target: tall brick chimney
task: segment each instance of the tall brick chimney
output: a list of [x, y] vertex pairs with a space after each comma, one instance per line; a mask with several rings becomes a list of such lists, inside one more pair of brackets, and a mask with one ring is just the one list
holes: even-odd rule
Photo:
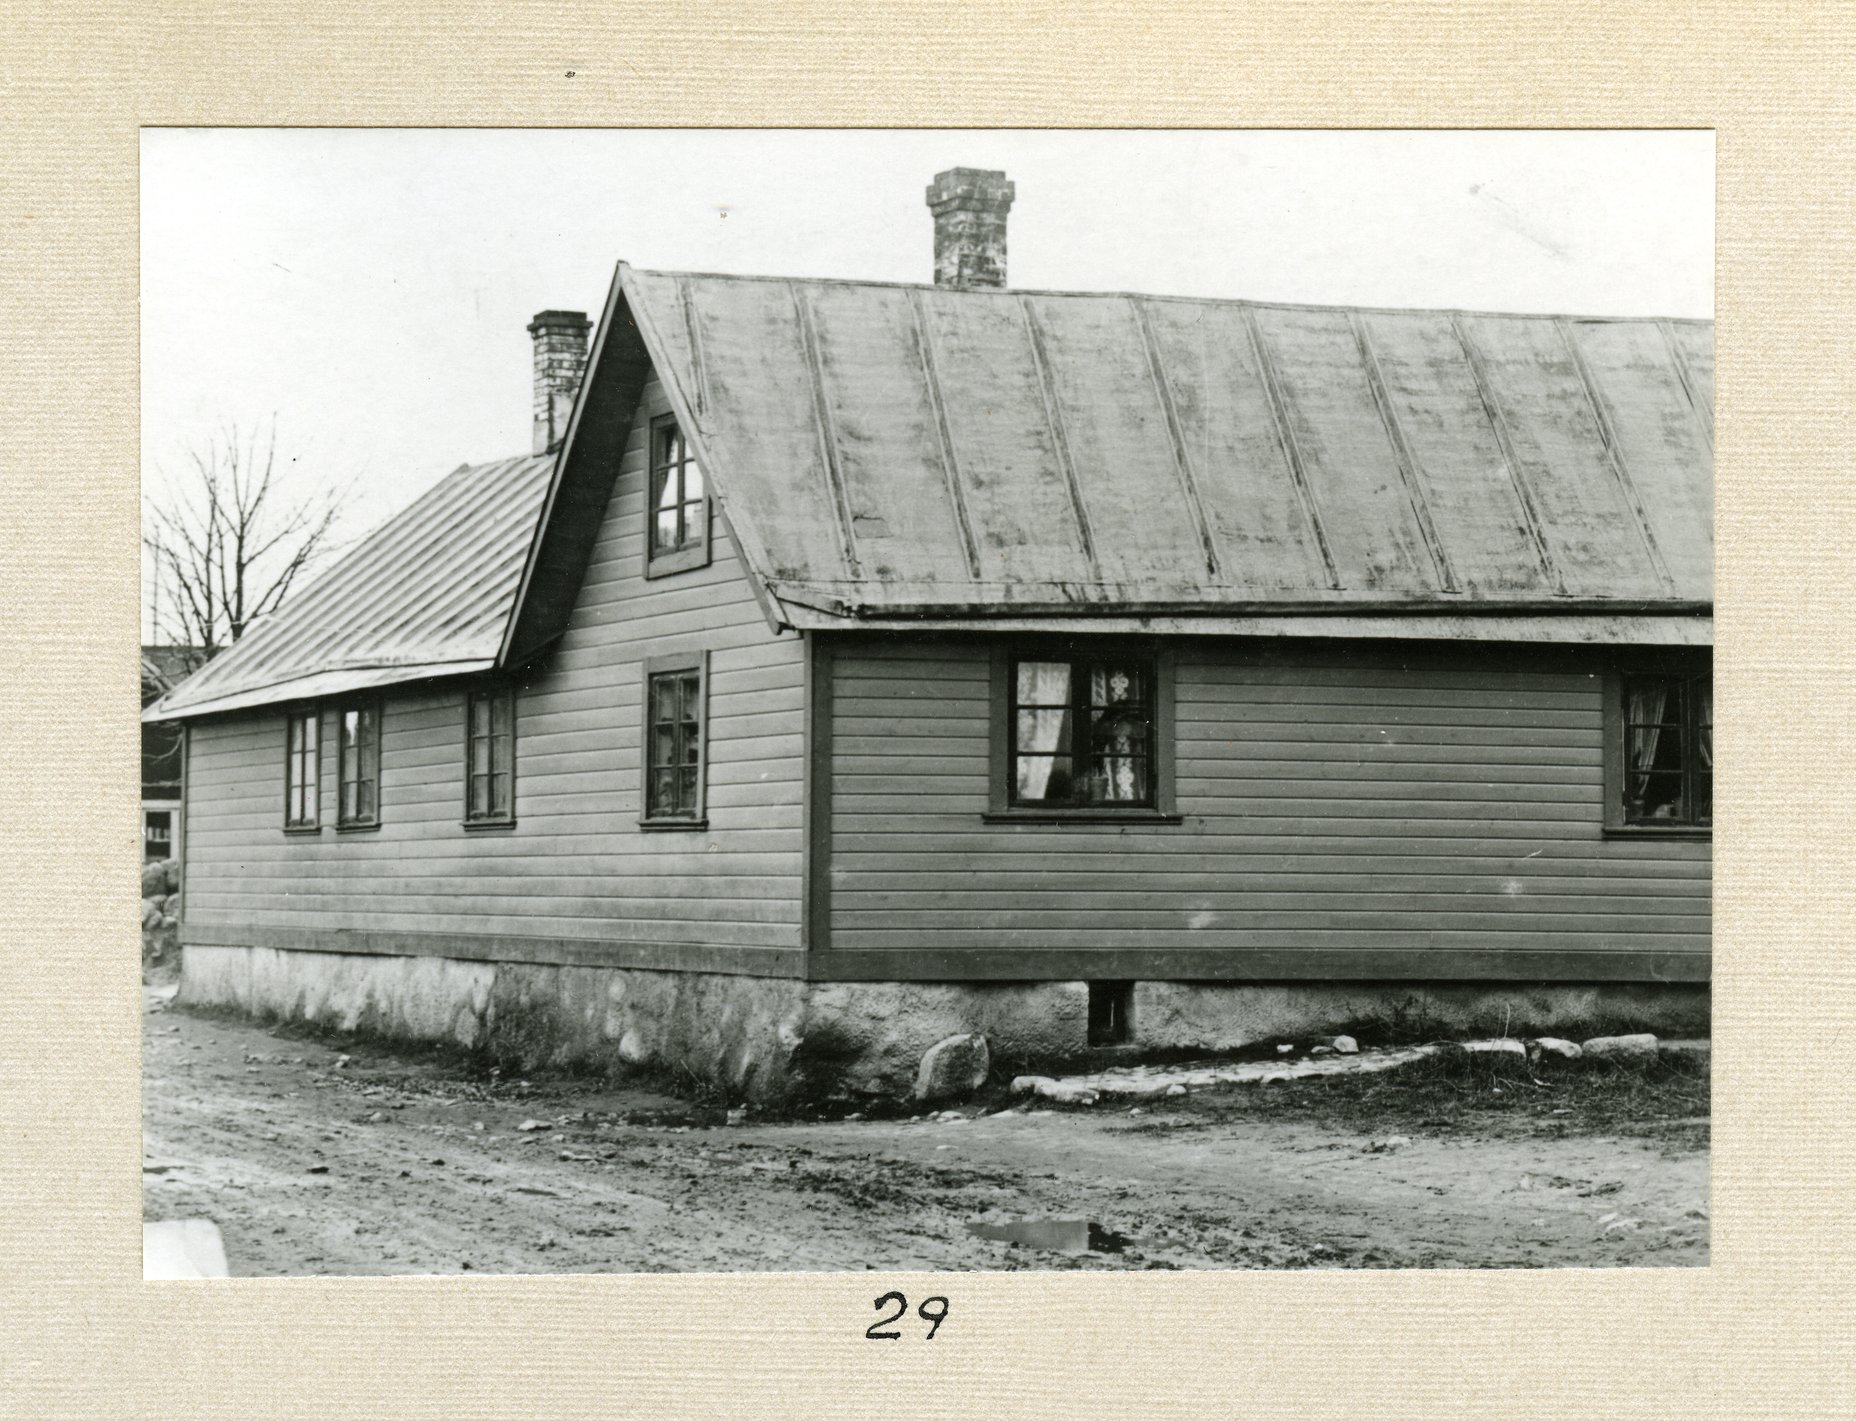
[[927, 190], [927, 202], [935, 221], [934, 256], [934, 284], [960, 289], [1003, 288], [1006, 282], [1006, 223], [1016, 190], [1003, 171], [956, 168], [939, 173]]
[[533, 434], [532, 447], [534, 454], [544, 454], [556, 448], [564, 437], [573, 405], [586, 372], [590, 323], [584, 311], [545, 310], [536, 315], [527, 328], [534, 344]]

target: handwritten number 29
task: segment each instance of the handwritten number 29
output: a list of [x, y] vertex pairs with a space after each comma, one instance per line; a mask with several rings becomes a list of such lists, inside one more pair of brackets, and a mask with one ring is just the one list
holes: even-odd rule
[[[902, 1337], [901, 1331], [887, 1329], [887, 1325], [899, 1321], [908, 1311], [908, 1303], [905, 1295], [899, 1292], [889, 1292], [874, 1300], [874, 1307], [880, 1312], [893, 1303], [894, 1311], [878, 1318], [866, 1332], [866, 1338], [874, 1340], [896, 1340]], [[935, 1296], [924, 1300], [917, 1310], [917, 1315], [931, 1324], [924, 1340], [931, 1340], [948, 1314], [949, 1302], [945, 1296]]]

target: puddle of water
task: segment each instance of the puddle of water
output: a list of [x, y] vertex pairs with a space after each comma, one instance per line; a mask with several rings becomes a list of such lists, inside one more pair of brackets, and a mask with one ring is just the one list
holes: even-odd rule
[[970, 1234], [976, 1237], [1055, 1252], [1070, 1254], [1090, 1253], [1121, 1254], [1132, 1240], [1090, 1221], [1078, 1219], [1050, 1219], [1046, 1220], [1025, 1220], [1002, 1223], [971, 1223], [967, 1226]]

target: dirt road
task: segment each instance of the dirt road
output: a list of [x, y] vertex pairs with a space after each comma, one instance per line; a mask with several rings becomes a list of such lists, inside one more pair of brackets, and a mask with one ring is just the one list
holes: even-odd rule
[[[1419, 1121], [1400, 1145], [1322, 1112], [1204, 1096], [1131, 1110], [989, 1115], [980, 1118], [724, 1125], [667, 1095], [568, 1082], [482, 1080], [418, 1054], [300, 1040], [248, 1024], [172, 1011], [151, 994], [145, 1025], [145, 1218], [209, 1217], [220, 1226], [234, 1275], [768, 1270], [1702, 1265], [1708, 1260], [1706, 1129], [1626, 1137], [1526, 1126], [1467, 1129], [1461, 1120]], [[1030, 1220], [1088, 1221], [1088, 1252], [973, 1236], [968, 1225]]]

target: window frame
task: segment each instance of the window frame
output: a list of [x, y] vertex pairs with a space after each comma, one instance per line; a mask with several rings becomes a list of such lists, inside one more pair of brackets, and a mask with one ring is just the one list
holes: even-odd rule
[[[282, 819], [282, 829], [287, 835], [316, 835], [321, 833], [322, 760], [324, 751], [324, 737], [322, 731], [322, 707], [318, 704], [288, 708], [284, 720], [284, 744], [285, 774]], [[305, 797], [311, 816], [301, 820], [292, 820], [291, 807], [297, 782], [294, 778], [298, 753], [293, 741], [294, 728], [303, 722], [315, 727], [316, 743], [313, 753], [304, 763], [314, 775]]]
[[[1712, 662], [1677, 656], [1654, 656], [1606, 670], [1603, 679], [1604, 715], [1602, 792], [1604, 796], [1603, 831], [1606, 838], [1643, 838], [1712, 840], [1712, 813], [1705, 824], [1689, 820], [1631, 820], [1627, 813], [1629, 734], [1628, 692], [1632, 680], [1651, 678], [1712, 683]], [[1685, 706], [1683, 727], [1685, 743], [1691, 749], [1683, 764], [1685, 796], [1692, 797], [1695, 712], [1692, 697]]]
[[[375, 696], [345, 698], [334, 707], [336, 777], [336, 829], [338, 833], [378, 830], [382, 821], [382, 796], [381, 773], [384, 720], [384, 698]], [[345, 811], [348, 759], [345, 737], [345, 721], [349, 713], [371, 714], [373, 733], [371, 747], [373, 798], [372, 814], [349, 816]]]
[[[467, 688], [464, 697], [462, 783], [462, 824], [466, 830], [505, 829], [515, 827], [516, 821], [519, 699], [516, 686], [507, 682], [492, 682]], [[475, 704], [486, 700], [491, 702], [491, 726], [489, 738], [491, 745], [491, 809], [480, 817], [472, 812], [473, 753], [475, 740], [473, 725]], [[508, 747], [507, 771], [508, 783], [508, 803], [505, 811], [496, 811], [493, 798], [495, 767], [495, 703], [499, 700], [505, 703]]]
[[[1148, 641], [1116, 641], [1008, 642], [995, 645], [992, 656], [989, 806], [981, 817], [984, 822], [1018, 823], [1180, 824], [1175, 795], [1174, 685], [1177, 658], [1170, 648]], [[1152, 723], [1149, 742], [1150, 802], [1139, 804], [1044, 804], [1015, 802], [1015, 698], [1017, 664], [1027, 660], [1067, 661], [1072, 664], [1119, 660], [1141, 663], [1150, 674]], [[1072, 670], [1072, 687], [1083, 682]], [[1072, 734], [1082, 733], [1073, 721]]]
[[[687, 434], [673, 411], [653, 418], [648, 425], [645, 466], [645, 577], [650, 579], [707, 566], [711, 560], [712, 498], [707, 465], [697, 455]], [[659, 471], [672, 466], [660, 462], [660, 450], [666, 431], [681, 437], [685, 457], [676, 467], [681, 481], [683, 467], [693, 463], [702, 471], [703, 494], [695, 517], [699, 525], [697, 536], [673, 549], [658, 549], [656, 538]], [[679, 508], [687, 508], [691, 501], [680, 497]]]
[[[646, 830], [699, 830], [708, 827], [706, 787], [710, 752], [708, 701], [709, 677], [709, 653], [705, 650], [653, 656], [641, 662], [640, 680], [641, 718], [639, 827]], [[698, 753], [694, 804], [689, 814], [666, 815], [653, 813], [651, 805], [653, 730], [653, 681], [662, 676], [692, 674], [696, 675], [696, 716]]]

